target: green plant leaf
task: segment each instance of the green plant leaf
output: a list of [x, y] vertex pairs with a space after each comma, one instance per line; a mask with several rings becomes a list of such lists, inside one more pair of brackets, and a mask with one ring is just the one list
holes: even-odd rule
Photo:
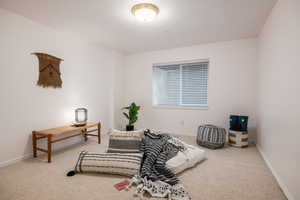
[[128, 119], [130, 119], [129, 115], [127, 113], [123, 112], [124, 116]]
[[128, 113], [123, 112], [124, 115], [128, 120], [129, 125], [133, 125], [138, 119], [138, 111], [140, 110], [140, 106], [137, 106], [133, 101], [129, 106], [122, 108], [122, 110], [125, 109], [129, 110], [128, 111]]

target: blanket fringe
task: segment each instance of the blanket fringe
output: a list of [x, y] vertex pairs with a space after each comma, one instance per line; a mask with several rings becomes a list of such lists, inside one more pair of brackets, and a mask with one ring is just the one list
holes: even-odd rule
[[160, 181], [154, 181], [149, 180], [148, 181], [146, 177], [143, 178], [139, 176], [135, 175], [130, 181], [130, 183], [126, 188], [126, 190], [128, 190], [134, 185], [136, 185], [136, 189], [134, 195], [135, 196], [139, 197], [140, 200], [144, 200], [144, 195], [147, 191], [152, 197], [162, 198], [166, 198], [169, 200], [191, 200], [191, 199], [186, 191], [185, 191], [183, 186], [179, 184], [172, 186], [164, 182]]

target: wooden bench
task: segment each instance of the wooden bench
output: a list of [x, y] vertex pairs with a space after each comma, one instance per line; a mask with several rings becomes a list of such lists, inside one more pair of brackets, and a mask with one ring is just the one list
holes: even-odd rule
[[[44, 130], [36, 131], [32, 131], [32, 137], [33, 153], [33, 157], [37, 157], [37, 151], [39, 151], [44, 152], [48, 154], [48, 160], [49, 164], [51, 162], [52, 150], [52, 144], [58, 142], [72, 138], [78, 136], [84, 136], [85, 141], [87, 141], [88, 137], [89, 136], [93, 136], [98, 137], [98, 144], [102, 143], [101, 142], [101, 124], [102, 123], [99, 122], [95, 123], [87, 123], [86, 125], [77, 127], [75, 126], [65, 126], [54, 128]], [[47, 149], [44, 149], [37, 147], [37, 141], [44, 138], [47, 139]], [[63, 138], [53, 139], [53, 137], [65, 135], [76, 131], [80, 131], [80, 133], [75, 134], [64, 137]], [[95, 127], [95, 129], [89, 130], [88, 129], [88, 128], [92, 128]], [[97, 134], [91, 134], [91, 132], [97, 132]]]

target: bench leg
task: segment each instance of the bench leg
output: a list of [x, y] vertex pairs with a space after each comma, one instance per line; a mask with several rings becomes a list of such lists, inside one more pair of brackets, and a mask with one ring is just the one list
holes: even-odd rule
[[101, 123], [98, 123], [98, 144], [102, 143], [101, 142]]
[[32, 134], [32, 138], [33, 152], [33, 156], [34, 158], [37, 157], [37, 143], [36, 134], [33, 130]]
[[48, 145], [48, 163], [51, 163], [51, 159], [52, 149], [52, 137], [53, 136], [49, 135], [47, 137], [48, 141], [47, 139]]
[[85, 143], [88, 139], [87, 134], [87, 129], [85, 129], [82, 131], [84, 133], [84, 137]]

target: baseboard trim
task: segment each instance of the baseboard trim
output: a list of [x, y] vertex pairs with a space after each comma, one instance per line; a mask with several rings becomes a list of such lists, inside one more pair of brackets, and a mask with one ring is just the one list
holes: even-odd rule
[[280, 187], [287, 198], [289, 200], [295, 200], [295, 199], [291, 193], [289, 191], [287, 187], [282, 180], [278, 174], [274, 169], [271, 164], [264, 152], [263, 152], [261, 148], [257, 143], [256, 146], [259, 152], [267, 165], [271, 171], [271, 172], [275, 178]]
[[[31, 158], [33, 158], [33, 157], [32, 153], [28, 153], [28, 154], [23, 155], [13, 159], [5, 161], [0, 162], [0, 168], [4, 167], [17, 163], [17, 162]], [[77, 141], [68, 143], [65, 143], [63, 146], [59, 147], [52, 151], [53, 152], [61, 150], [68, 148], [73, 145], [80, 144], [82, 144], [79, 142], [83, 141], [83, 138]], [[38, 150], [37, 154], [38, 156], [45, 153], [42, 152], [39, 152]], [[89, 142], [92, 138], [88, 140]], [[105, 135], [107, 134], [102, 134]], [[97, 139], [92, 139], [95, 140]], [[83, 144], [85, 144], [84, 142]]]
[[1, 162], [0, 163], [0, 168], [8, 166], [16, 163], [23, 160], [28, 159], [32, 157], [32, 154], [25, 154], [25, 155], [18, 157], [14, 159], [9, 160]]

